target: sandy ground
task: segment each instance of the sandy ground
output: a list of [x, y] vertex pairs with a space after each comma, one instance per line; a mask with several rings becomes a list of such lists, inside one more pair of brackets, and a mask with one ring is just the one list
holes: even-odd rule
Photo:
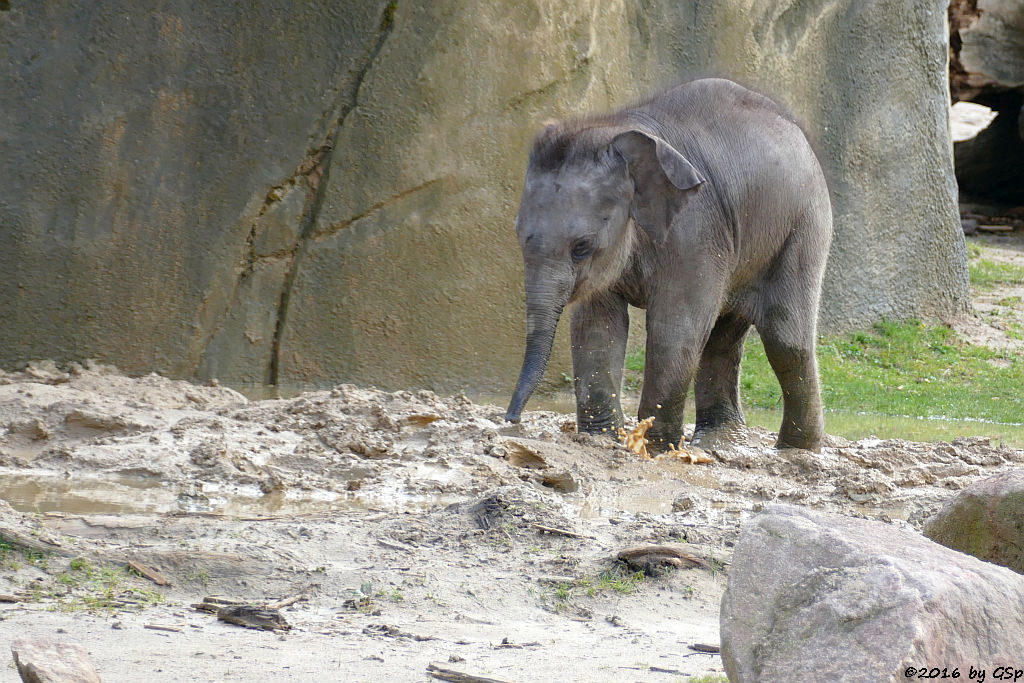
[[[0, 592], [16, 602], [0, 603], [0, 644], [26, 634], [60, 634], [85, 646], [105, 680], [426, 681], [429, 663], [504, 681], [675, 681], [723, 671], [718, 656], [693, 651], [691, 644], [718, 644], [718, 608], [740, 522], [771, 501], [783, 501], [916, 527], [943, 501], [979, 476], [1020, 465], [1024, 454], [977, 438], [937, 444], [831, 438], [821, 454], [772, 449], [773, 434], [752, 429], [748, 444], [710, 453], [711, 464], [692, 465], [677, 457], [646, 460], [608, 439], [575, 434], [570, 415], [528, 412], [520, 425], [505, 424], [502, 409], [424, 392], [385, 393], [343, 386], [286, 400], [249, 401], [229, 388], [195, 386], [154, 376], [132, 379], [99, 365], [64, 371], [42, 364], [0, 376], [0, 494], [20, 511], [0, 505], [1, 527], [51, 548], [43, 555], [4, 552], [0, 561]], [[257, 604], [302, 597], [281, 610], [290, 631], [260, 631], [224, 623], [192, 605], [213, 594]], [[623, 548], [670, 543], [704, 560], [702, 566], [669, 570], [636, 581], [615, 560]], [[160, 572], [173, 583], [167, 587], [100, 569], [132, 560]], [[19, 680], [9, 665], [0, 680]]]

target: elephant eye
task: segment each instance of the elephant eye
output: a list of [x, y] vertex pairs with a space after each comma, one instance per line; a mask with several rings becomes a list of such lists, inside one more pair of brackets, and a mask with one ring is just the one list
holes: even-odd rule
[[593, 242], [589, 239], [581, 239], [574, 243], [571, 249], [571, 257], [574, 262], [579, 262], [589, 257], [593, 253], [594, 249]]

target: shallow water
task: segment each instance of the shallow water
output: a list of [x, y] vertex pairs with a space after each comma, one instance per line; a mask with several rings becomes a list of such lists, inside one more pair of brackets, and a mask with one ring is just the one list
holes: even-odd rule
[[0, 497], [18, 511], [36, 513], [58, 512], [75, 515], [198, 513], [238, 517], [286, 516], [344, 510], [402, 510], [451, 504], [457, 498], [451, 495], [415, 496], [397, 494], [393, 496], [368, 500], [358, 496], [321, 491], [294, 493], [273, 491], [265, 495], [253, 488], [195, 484], [186, 491], [152, 477], [117, 475], [65, 475], [61, 473], [0, 471]]
[[0, 478], [0, 498], [9, 503], [14, 509], [24, 512], [63, 512], [71, 514], [119, 514], [165, 512], [175, 509], [175, 495], [158, 480], [146, 477], [129, 477], [117, 475], [102, 477], [75, 475], [4, 472]]

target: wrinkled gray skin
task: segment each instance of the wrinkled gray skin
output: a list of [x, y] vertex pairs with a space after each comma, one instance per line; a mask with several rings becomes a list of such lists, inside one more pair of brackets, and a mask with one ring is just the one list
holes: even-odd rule
[[647, 309], [646, 365], [638, 418], [656, 417], [648, 436], [655, 451], [680, 444], [685, 395], [692, 380], [696, 390], [696, 431], [692, 442], [706, 447], [722, 439], [733, 440], [745, 430], [738, 394], [738, 375], [744, 339], [751, 325], [756, 326], [783, 392], [784, 414], [777, 447], [821, 448], [823, 420], [815, 352], [816, 318], [822, 277], [831, 238], [831, 212], [828, 189], [819, 164], [803, 132], [776, 103], [727, 80], [706, 79], [683, 84], [618, 113], [549, 126], [537, 137], [532, 150], [516, 227], [524, 258], [527, 307], [527, 346], [523, 367], [505, 419], [515, 422], [544, 374], [562, 309], [573, 302], [571, 333], [578, 429], [590, 433], [613, 432], [624, 423], [619, 399], [628, 329], [627, 304]]

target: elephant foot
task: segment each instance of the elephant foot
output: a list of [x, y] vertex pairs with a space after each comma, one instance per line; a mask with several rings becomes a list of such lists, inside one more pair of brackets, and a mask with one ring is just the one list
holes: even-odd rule
[[820, 453], [823, 437], [822, 429], [816, 429], [804, 430], [794, 425], [784, 425], [780, 432], [775, 448], [780, 449], [802, 449]]
[[661, 453], [669, 451], [674, 447], [679, 447], [684, 443], [685, 438], [681, 431], [678, 433], [654, 433], [648, 432], [647, 437], [648, 441], [647, 448], [650, 453]]
[[697, 428], [690, 445], [706, 450], [723, 447], [749, 444], [745, 422], [739, 422], [731, 422], [713, 427]]
[[621, 414], [612, 413], [600, 417], [596, 417], [592, 414], [577, 414], [577, 432], [598, 435], [602, 434], [618, 438], [618, 431], [624, 424]]

